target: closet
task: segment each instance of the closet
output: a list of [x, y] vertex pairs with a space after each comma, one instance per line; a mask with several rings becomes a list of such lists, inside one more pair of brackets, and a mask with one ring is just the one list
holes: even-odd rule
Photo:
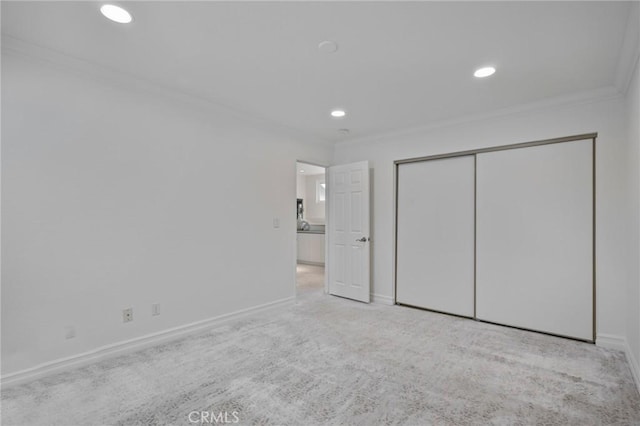
[[469, 156], [449, 158], [404, 164], [398, 170], [397, 263], [397, 281], [396, 302], [404, 304], [469, 317], [474, 317], [474, 157]]
[[396, 161], [396, 303], [467, 317], [489, 322], [589, 341], [595, 341], [594, 242], [594, 168], [595, 134], [572, 137], [406, 160]]

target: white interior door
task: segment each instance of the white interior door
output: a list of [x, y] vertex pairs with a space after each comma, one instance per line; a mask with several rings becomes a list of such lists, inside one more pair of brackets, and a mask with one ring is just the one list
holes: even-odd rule
[[397, 187], [397, 246], [396, 299], [398, 303], [469, 317], [474, 317], [474, 166], [474, 156], [466, 156], [424, 161], [399, 165]]
[[370, 299], [370, 251], [369, 170], [368, 161], [330, 167], [328, 171], [329, 213], [328, 221], [329, 231], [329, 260], [328, 267], [329, 289], [330, 294], [369, 303]]
[[482, 320], [593, 341], [593, 162], [592, 139], [477, 154], [477, 264], [476, 301], [477, 317]]

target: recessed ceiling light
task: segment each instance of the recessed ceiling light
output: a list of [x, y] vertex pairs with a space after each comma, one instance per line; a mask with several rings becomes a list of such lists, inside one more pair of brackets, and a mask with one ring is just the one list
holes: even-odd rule
[[133, 19], [131, 14], [126, 10], [118, 6], [111, 4], [104, 4], [100, 9], [101, 13], [107, 18], [115, 22], [120, 23], [130, 23]]
[[300, 171], [300, 173], [304, 173], [305, 172], [302, 168]]
[[337, 51], [338, 50], [338, 46], [336, 42], [328, 40], [326, 40], [319, 43], [318, 48], [320, 52], [327, 53], [333, 53]]
[[343, 110], [339, 109], [336, 109], [331, 111], [331, 116], [335, 118], [341, 118], [345, 116], [346, 114], [347, 113]]
[[485, 67], [477, 69], [474, 73], [474, 76], [478, 78], [482, 78], [487, 77], [493, 75], [496, 71], [497, 70], [493, 67]]

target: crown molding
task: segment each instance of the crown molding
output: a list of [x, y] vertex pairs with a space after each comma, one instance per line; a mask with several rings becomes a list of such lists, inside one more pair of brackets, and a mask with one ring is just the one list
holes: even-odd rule
[[625, 35], [620, 53], [620, 58], [617, 66], [615, 82], [615, 86], [620, 93], [625, 94], [628, 92], [631, 80], [640, 58], [640, 2], [635, 1], [631, 4], [627, 20]]
[[561, 109], [586, 104], [602, 102], [624, 97], [615, 86], [607, 86], [598, 89], [580, 92], [562, 96], [550, 98], [539, 101], [487, 112], [472, 114], [451, 119], [436, 121], [427, 124], [423, 124], [401, 129], [397, 129], [378, 134], [351, 139], [335, 143], [336, 147], [365, 144], [382, 143], [389, 139], [425, 133], [438, 129], [463, 125], [493, 119], [556, 109]]
[[287, 136], [299, 142], [314, 146], [323, 145], [331, 148], [335, 143], [318, 135], [306, 132], [278, 123], [254, 113], [245, 111], [240, 108], [188, 93], [125, 72], [84, 60], [53, 49], [22, 40], [6, 34], [1, 34], [2, 55], [12, 55], [53, 67], [61, 71], [87, 78], [96, 82], [118, 88], [126, 91], [159, 98], [173, 105], [178, 104], [198, 110], [206, 114], [217, 114], [230, 116], [262, 130]]
[[599, 102], [624, 97], [627, 93], [636, 68], [640, 65], [640, 1], [632, 1], [627, 19], [625, 34], [618, 61], [614, 84], [600, 88], [547, 99], [483, 113], [472, 114], [450, 119], [441, 120], [400, 129], [396, 129], [381, 133], [346, 139], [335, 143], [335, 147], [382, 142], [387, 139], [397, 137], [427, 132], [439, 128], [444, 128], [496, 118], [553, 108], [561, 108], [588, 103]]

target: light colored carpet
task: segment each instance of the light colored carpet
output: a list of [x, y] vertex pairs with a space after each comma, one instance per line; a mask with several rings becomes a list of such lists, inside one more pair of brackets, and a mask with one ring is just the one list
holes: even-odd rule
[[2, 391], [2, 425], [191, 424], [187, 416], [194, 411], [220, 412], [237, 413], [241, 424], [309, 425], [367, 425], [390, 424], [417, 425], [640, 425], [640, 398], [623, 355], [588, 344], [404, 307], [363, 304], [322, 294], [321, 290], [301, 292], [294, 307], [244, 319], [173, 342]]
[[296, 285], [297, 289], [297, 293], [299, 296], [311, 292], [323, 291], [324, 285], [324, 267], [320, 266], [303, 264], [297, 264], [296, 276], [297, 280]]

